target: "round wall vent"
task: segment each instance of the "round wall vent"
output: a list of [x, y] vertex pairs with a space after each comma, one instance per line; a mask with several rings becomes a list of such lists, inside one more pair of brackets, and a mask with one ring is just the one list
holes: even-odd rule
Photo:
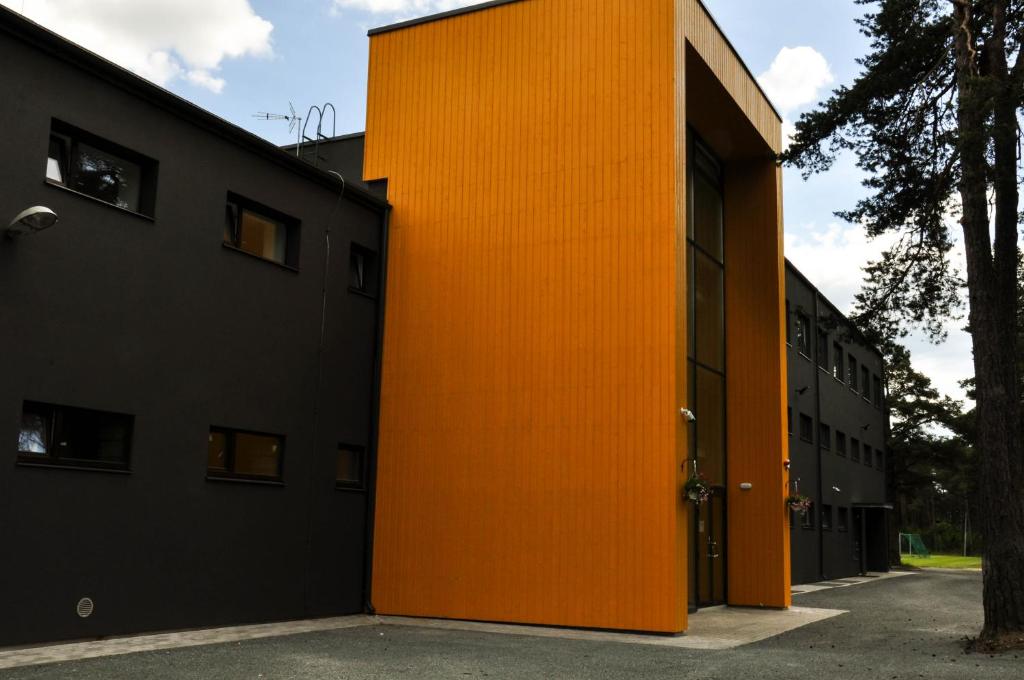
[[91, 598], [87, 597], [83, 597], [77, 602], [76, 610], [79, 617], [84, 618], [88, 618], [94, 612], [94, 604]]

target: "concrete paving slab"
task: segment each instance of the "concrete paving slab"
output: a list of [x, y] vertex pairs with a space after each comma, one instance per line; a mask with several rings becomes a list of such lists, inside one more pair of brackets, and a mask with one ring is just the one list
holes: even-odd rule
[[53, 645], [0, 650], [0, 670], [19, 667], [113, 656], [140, 652], [175, 649], [189, 647], [333, 630], [377, 624], [376, 617], [361, 615], [343, 617], [185, 631], [144, 635]]
[[450, 620], [384, 616], [380, 617], [382, 624], [484, 633], [632, 644], [689, 649], [714, 650], [730, 649], [769, 638], [803, 626], [847, 613], [843, 610], [802, 607], [792, 607], [788, 610], [724, 607], [715, 607], [701, 610], [689, 616], [689, 628], [685, 634], [676, 636], [517, 625]]

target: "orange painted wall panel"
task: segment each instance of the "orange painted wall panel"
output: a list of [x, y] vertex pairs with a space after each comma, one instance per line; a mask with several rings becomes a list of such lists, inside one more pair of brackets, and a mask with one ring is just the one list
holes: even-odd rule
[[[688, 508], [680, 499], [686, 433], [678, 411], [686, 395], [685, 172], [689, 0], [526, 0], [372, 36], [364, 177], [387, 178], [392, 211], [378, 463], [372, 601], [380, 613], [667, 632], [686, 629]], [[781, 314], [766, 308], [752, 334], [742, 316], [730, 315], [730, 411], [730, 474], [757, 476], [758, 484], [783, 484], [774, 442], [784, 443], [784, 420], [744, 415], [753, 397], [734, 386], [756, 358], [772, 360], [759, 346], [744, 356], [743, 344], [782, 338]], [[738, 205], [756, 195], [758, 204], [733, 213], [752, 240], [726, 256], [740, 276], [726, 305], [781, 303], [780, 273], [778, 176], [742, 175]], [[742, 499], [730, 488], [730, 534], [742, 551], [730, 547], [729, 598], [772, 605], [788, 597], [788, 586], [761, 565], [752, 550], [777, 549], [788, 533], [776, 531], [766, 509], [781, 507], [782, 497], [758, 485], [758, 493]], [[736, 80], [716, 95], [740, 113], [743, 134], [724, 128], [717, 137], [764, 160], [774, 132], [749, 84]], [[784, 397], [785, 369], [774, 366], [752, 383]], [[734, 53], [711, 45], [721, 70], [738, 66]], [[741, 517], [761, 512], [749, 527]]]
[[365, 177], [388, 177], [392, 218], [379, 457], [373, 603], [383, 613], [677, 632], [685, 627], [685, 573], [678, 569], [679, 520], [675, 378], [675, 143], [673, 3], [662, 0], [527, 0], [372, 37]]

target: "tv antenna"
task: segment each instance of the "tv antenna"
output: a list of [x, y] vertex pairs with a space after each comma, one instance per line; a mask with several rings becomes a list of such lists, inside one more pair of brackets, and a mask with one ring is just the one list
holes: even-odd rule
[[253, 117], [261, 120], [274, 121], [281, 120], [289, 122], [289, 134], [300, 130], [297, 134], [296, 151], [297, 156], [300, 154], [302, 142], [302, 132], [300, 128], [302, 117], [298, 116], [291, 101], [289, 103], [290, 114], [282, 114], [267, 112], [259, 112], [253, 115]]

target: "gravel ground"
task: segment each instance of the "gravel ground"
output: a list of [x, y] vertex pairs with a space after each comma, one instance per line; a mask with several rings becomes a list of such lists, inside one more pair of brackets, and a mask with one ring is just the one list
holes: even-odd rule
[[911, 576], [795, 596], [795, 605], [844, 609], [850, 612], [761, 642], [726, 651], [700, 651], [630, 644], [553, 639], [392, 626], [376, 626], [116, 657], [0, 671], [0, 680], [70, 678], [108, 680], [119, 678], [272, 679], [411, 678], [575, 678], [593, 680], [609, 678], [667, 678], [743, 680], [810, 678], [884, 680], [920, 679], [1019, 680], [1024, 676], [1024, 655], [965, 655], [961, 639], [978, 631], [981, 625], [981, 574], [974, 572], [929, 571]]

